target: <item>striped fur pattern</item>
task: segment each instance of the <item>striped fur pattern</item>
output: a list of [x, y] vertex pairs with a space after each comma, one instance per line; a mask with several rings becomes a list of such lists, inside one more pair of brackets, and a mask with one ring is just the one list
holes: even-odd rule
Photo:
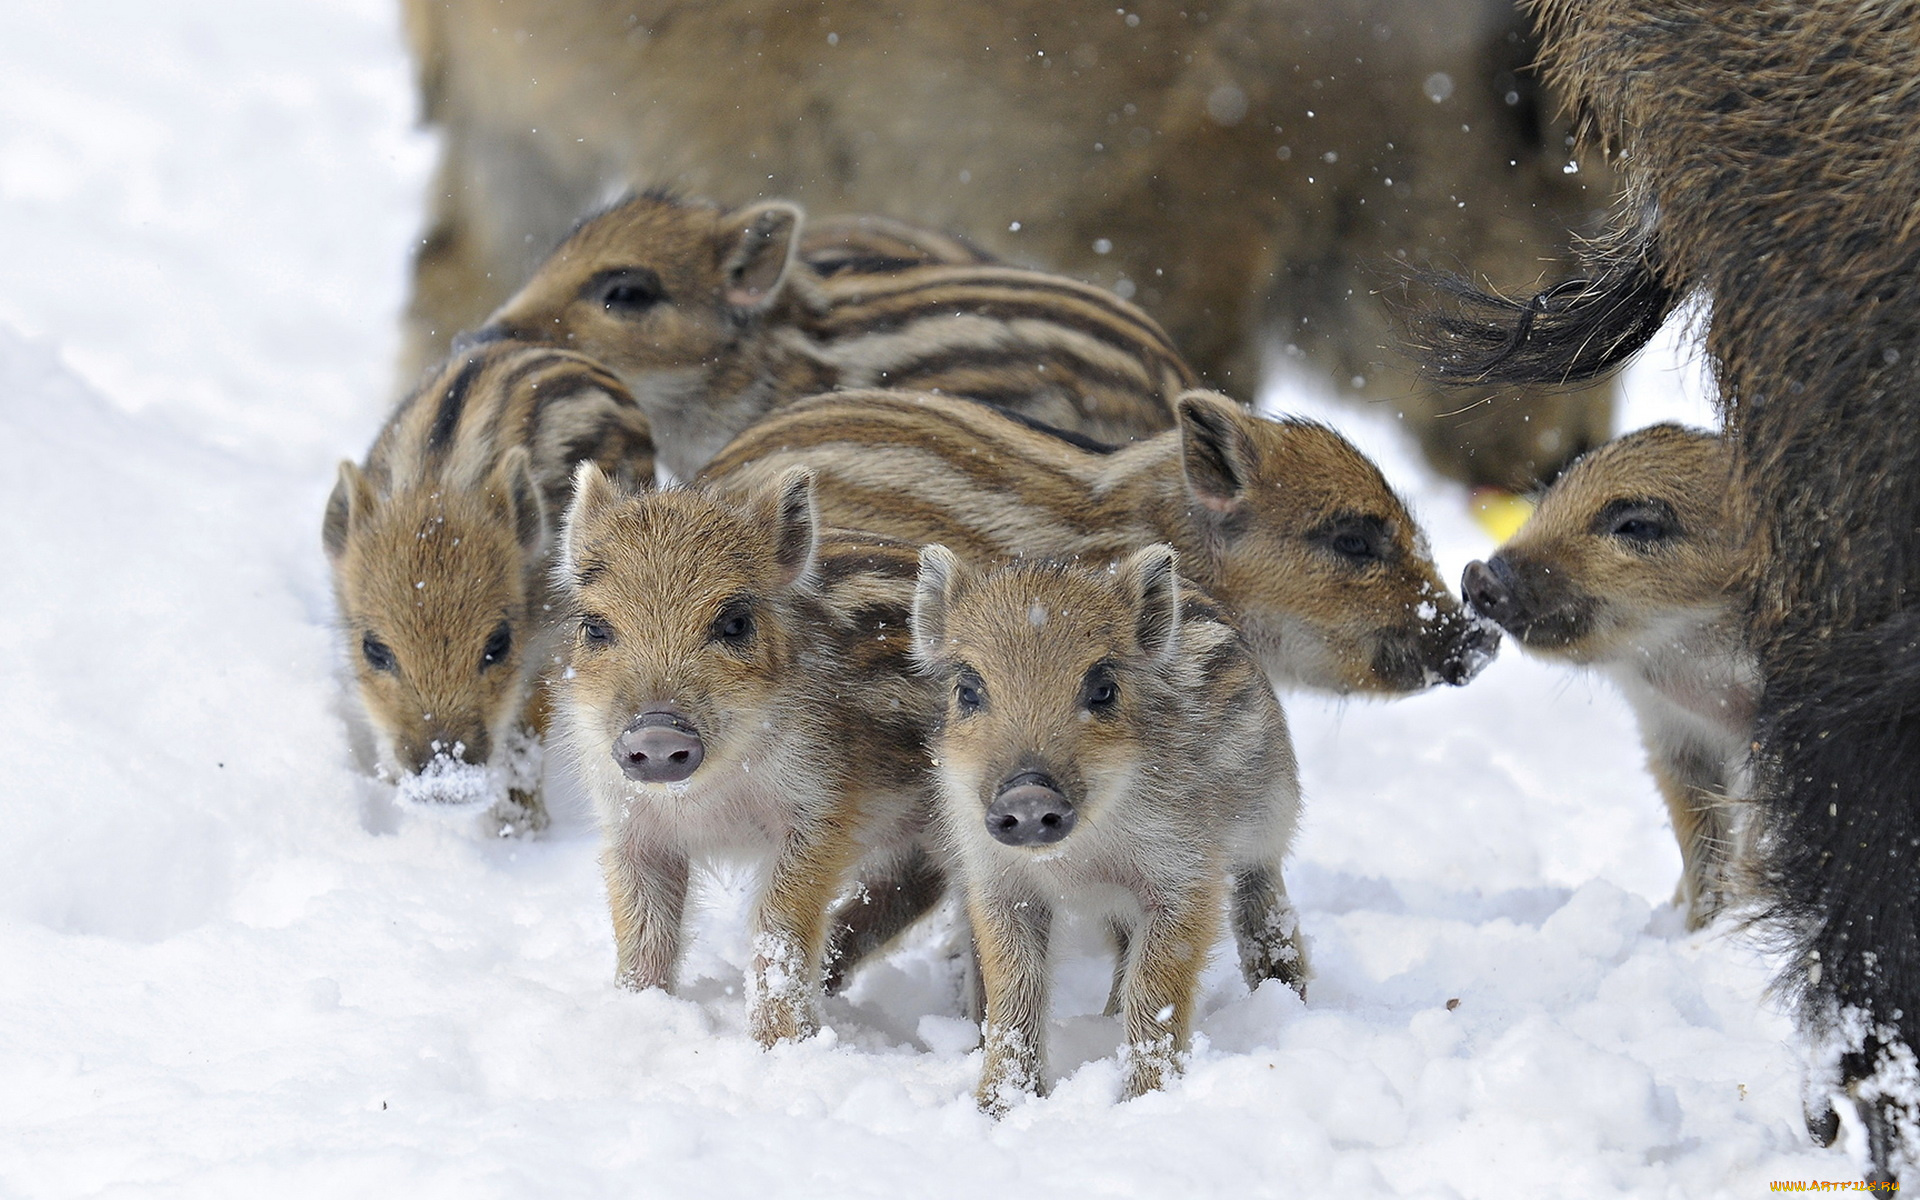
[[1527, 487], [1610, 435], [1606, 389], [1482, 389], [1457, 397], [1410, 377], [1381, 297], [1383, 266], [1451, 264], [1507, 290], [1527, 285], [1576, 230], [1599, 220], [1611, 188], [1597, 156], [1566, 173], [1566, 130], [1531, 66], [1539, 50], [1527, 7], [1510, 0], [1224, 0], [1109, 10], [1031, 0], [901, 0], [888, 4], [769, 5], [758, 0], [403, 0], [426, 119], [439, 129], [440, 164], [417, 254], [406, 353], [416, 362], [437, 356], [451, 331], [481, 323], [595, 200], [619, 185], [666, 186], [736, 200], [788, 196], [816, 211], [881, 211], [966, 231], [994, 254], [1122, 290], [1163, 324], [1201, 374], [1237, 396], [1254, 394], [1267, 352], [1347, 396], [1392, 406], [1441, 471], [1470, 482]]
[[809, 219], [804, 223], [798, 248], [800, 261], [822, 277], [849, 272], [876, 274], [934, 264], [963, 265], [990, 265], [997, 261], [993, 256], [958, 234], [927, 229], [877, 215], [851, 214]]
[[1497, 640], [1465, 617], [1437, 573], [1418, 525], [1373, 464], [1335, 431], [1309, 421], [1260, 419], [1217, 393], [1187, 392], [1178, 401], [1179, 428], [1121, 448], [1102, 447], [959, 398], [891, 392], [849, 392], [817, 397], [775, 414], [743, 434], [709, 466], [705, 478], [725, 487], [755, 486], [795, 466], [813, 470], [824, 520], [922, 544], [940, 542], [967, 560], [1044, 556], [1106, 564], [1154, 541], [1176, 546], [1186, 575], [1228, 607], [1274, 682], [1336, 692], [1407, 693], [1441, 682], [1463, 684], [1491, 655]]
[[[682, 489], [627, 496], [591, 465], [582, 467], [557, 572], [574, 624], [568, 671], [556, 688], [559, 717], [575, 762], [594, 798], [604, 835], [603, 861], [617, 945], [617, 981], [634, 989], [672, 986], [691, 865], [695, 859], [737, 858], [765, 867], [752, 915], [754, 958], [747, 984], [749, 1029], [762, 1044], [810, 1036], [819, 1026], [820, 972], [830, 906], [863, 860], [874, 875], [892, 875], [921, 844], [930, 803], [924, 741], [936, 705], [930, 686], [911, 670], [908, 620], [917, 565], [914, 548], [873, 536], [818, 529], [809, 476], [798, 471], [730, 502]], [[693, 756], [667, 774], [649, 773], [650, 736]]]
[[[970, 916], [985, 995], [985, 1063], [977, 1097], [982, 1109], [999, 1114], [1024, 1093], [1044, 1091], [1044, 1037], [1049, 1010], [1048, 933], [1057, 907], [1064, 905], [1106, 917], [1120, 946], [1113, 1009], [1123, 1020], [1124, 1096], [1143, 1095], [1176, 1074], [1189, 1045], [1199, 974], [1218, 935], [1219, 910], [1230, 897], [1243, 970], [1251, 987], [1271, 978], [1304, 989], [1306, 966], [1280, 872], [1299, 818], [1297, 769], [1284, 716], [1255, 657], [1219, 607], [1178, 578], [1173, 549], [1158, 544], [1137, 552], [1108, 571], [1031, 560], [985, 572], [967, 567], [942, 546], [925, 547], [912, 618], [916, 655], [942, 685], [946, 714], [932, 746], [939, 777], [939, 830], [950, 852]], [[1020, 835], [1034, 789], [1044, 796], [1052, 832]]]
[[458, 352], [428, 375], [391, 415], [361, 468], [344, 462], [326, 511], [322, 536], [331, 564], [344, 649], [383, 773], [400, 781], [402, 799], [439, 806], [500, 802], [495, 814], [516, 827], [539, 827], [546, 819], [538, 788], [538, 738], [545, 712], [531, 685], [552, 659], [542, 644], [550, 623], [544, 570], [551, 542], [551, 515], [563, 510], [573, 465], [589, 459], [636, 481], [653, 477], [652, 444], [644, 417], [617, 378], [579, 354], [548, 348], [502, 344]]
[[1759, 689], [1757, 664], [1741, 619], [1748, 566], [1742, 526], [1733, 507], [1731, 445], [1714, 434], [1669, 424], [1643, 428], [1579, 459], [1543, 496], [1532, 518], [1487, 562], [1468, 565], [1461, 590], [1474, 610], [1495, 621], [1529, 654], [1594, 668], [1615, 682], [1633, 709], [1680, 846], [1684, 871], [1675, 900], [1692, 928], [1702, 928], [1733, 900], [1748, 782], [1748, 761]]
[[[1024, 415], [1097, 438], [1122, 441], [1170, 428], [1174, 396], [1197, 381], [1162, 329], [1146, 314], [1103, 289], [1054, 275], [985, 263], [912, 262], [913, 254], [947, 253], [940, 235], [898, 234], [905, 256], [866, 255], [883, 269], [844, 268], [824, 275], [796, 257], [803, 219], [797, 206], [771, 201], [731, 212], [652, 194], [634, 197], [583, 222], [477, 336], [559, 343], [590, 353], [621, 375], [650, 418], [665, 466], [687, 479], [739, 432], [770, 412], [805, 396], [836, 389], [879, 387], [944, 392], [998, 403]], [[882, 247], [895, 236], [855, 232], [854, 247]]]

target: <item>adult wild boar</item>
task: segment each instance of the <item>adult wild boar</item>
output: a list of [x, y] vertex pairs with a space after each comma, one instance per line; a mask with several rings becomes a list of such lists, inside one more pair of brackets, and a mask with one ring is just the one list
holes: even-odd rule
[[1917, 0], [1763, 0], [1739, 5], [1645, 0], [1555, 0], [1541, 5], [1546, 64], [1606, 145], [1626, 152], [1628, 190], [1615, 230], [1589, 252], [1589, 278], [1518, 303], [1464, 292], [1466, 307], [1428, 330], [1439, 371], [1475, 384], [1591, 379], [1632, 355], [1681, 299], [1700, 292], [1711, 304], [1705, 341], [1736, 452], [1736, 491], [1761, 563], [1748, 614], [1761, 678], [1754, 757], [1768, 923], [1789, 953], [1781, 982], [1814, 1049], [1808, 1125], [1823, 1142], [1838, 1134], [1837, 1109], [1858, 1114], [1872, 1179], [1920, 1173], [1920, 878], [1913, 867], [1920, 838], [1920, 622], [1920, 374], [1920, 14]]
[[1401, 409], [1436, 463], [1461, 478], [1503, 484], [1552, 469], [1609, 433], [1606, 387], [1521, 401], [1508, 392], [1473, 403], [1420, 386], [1395, 357], [1376, 291], [1397, 262], [1463, 265], [1508, 288], [1536, 284], [1542, 261], [1598, 207], [1584, 175], [1566, 173], [1567, 147], [1527, 71], [1535, 47], [1513, 0], [1222, 0], [1210, 5], [1070, 6], [1043, 0], [907, 0], [887, 6], [723, 0], [696, 6], [634, 0], [404, 0], [428, 120], [446, 139], [408, 316], [410, 367], [437, 356], [455, 331], [477, 323], [518, 285], [580, 214], [626, 187], [673, 187], [732, 204], [788, 196], [818, 214], [859, 209], [963, 232], [1009, 262], [1056, 269], [1114, 289], [1159, 319], [1212, 384], [1249, 397], [1267, 350], [1348, 392]]

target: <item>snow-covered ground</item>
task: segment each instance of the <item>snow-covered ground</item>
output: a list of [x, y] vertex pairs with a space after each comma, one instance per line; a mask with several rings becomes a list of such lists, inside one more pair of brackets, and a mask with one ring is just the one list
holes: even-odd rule
[[[712, 880], [683, 996], [617, 991], [591, 827], [577, 803], [543, 841], [497, 842], [400, 813], [353, 766], [340, 708], [318, 518], [336, 459], [360, 454], [384, 413], [395, 325], [432, 145], [415, 129], [393, 0], [13, 0], [0, 9], [0, 781], [0, 1196], [608, 1196], [1757, 1195], [1774, 1179], [1852, 1178], [1847, 1161], [1806, 1142], [1788, 1022], [1764, 1002], [1767, 964], [1726, 933], [1686, 936], [1668, 902], [1679, 861], [1623, 705], [1600, 683], [1506, 655], [1472, 686], [1387, 705], [1290, 701], [1310, 798], [1292, 881], [1318, 965], [1308, 1003], [1271, 987], [1249, 997], [1225, 961], [1211, 967], [1193, 1067], [1166, 1093], [1117, 1104], [1116, 1029], [1098, 1015], [1107, 967], [1084, 936], [1063, 955], [1051, 1095], [992, 1125], [969, 1099], [980, 1060], [954, 1007], [956, 973], [937, 928], [865, 973], [818, 1040], [762, 1053], [743, 1033], [740, 881]], [[1489, 549], [1457, 490], [1423, 472], [1385, 414], [1363, 417], [1283, 388], [1269, 402], [1328, 414], [1370, 448], [1423, 512], [1448, 573]], [[1631, 374], [1628, 422], [1705, 414], [1704, 386], [1668, 352]]]

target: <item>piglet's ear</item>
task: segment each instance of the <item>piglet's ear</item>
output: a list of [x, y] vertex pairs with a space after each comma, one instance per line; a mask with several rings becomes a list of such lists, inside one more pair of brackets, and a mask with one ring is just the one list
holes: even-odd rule
[[342, 461], [339, 466], [336, 484], [329, 498], [323, 520], [323, 545], [330, 560], [337, 561], [344, 556], [355, 522], [364, 520], [371, 509], [373, 501], [372, 489], [365, 476], [352, 462]]
[[619, 503], [622, 495], [612, 481], [592, 460], [584, 460], [576, 467], [573, 478], [573, 495], [564, 518], [560, 540], [557, 567], [562, 579], [570, 581], [577, 572], [579, 560], [592, 527]]
[[928, 544], [919, 552], [919, 569], [910, 621], [910, 628], [914, 657], [924, 666], [931, 666], [941, 658], [946, 637], [947, 615], [951, 598], [960, 576], [961, 568], [956, 556], [942, 544]]
[[1165, 544], [1155, 544], [1137, 551], [1119, 565], [1117, 572], [1135, 613], [1136, 637], [1142, 652], [1152, 658], [1171, 658], [1178, 649], [1180, 626], [1180, 582], [1174, 548]]
[[784, 202], [770, 202], [742, 209], [723, 219], [726, 229], [736, 231], [734, 243], [722, 265], [726, 301], [737, 308], [758, 312], [771, 305], [790, 272], [803, 214], [797, 206]]
[[1229, 398], [1218, 393], [1195, 390], [1181, 394], [1176, 404], [1181, 439], [1183, 470], [1191, 497], [1208, 510], [1225, 515], [1238, 508], [1254, 476], [1255, 454], [1250, 422], [1258, 420]]
[[774, 534], [774, 556], [785, 584], [791, 586], [804, 580], [810, 575], [817, 554], [819, 522], [814, 497], [814, 475], [809, 469], [798, 468], [782, 473], [772, 488], [771, 512]]

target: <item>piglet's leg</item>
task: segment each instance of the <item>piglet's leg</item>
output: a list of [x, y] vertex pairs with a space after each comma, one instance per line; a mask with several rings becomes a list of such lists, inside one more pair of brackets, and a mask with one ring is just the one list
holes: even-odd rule
[[532, 688], [522, 712], [520, 728], [511, 735], [523, 743], [513, 751], [525, 757], [523, 777], [510, 788], [507, 799], [495, 805], [493, 811], [499, 836], [521, 836], [539, 833], [547, 829], [552, 821], [542, 793], [540, 780], [541, 750], [549, 724], [550, 706], [547, 688], [543, 685]]
[[1149, 909], [1137, 933], [1121, 1008], [1126, 1040], [1122, 1050], [1123, 1094], [1128, 1099], [1159, 1088], [1180, 1070], [1180, 1056], [1188, 1050], [1199, 973], [1213, 941], [1220, 890], [1211, 886], [1171, 898], [1168, 906]]
[[1103, 1011], [1104, 1016], [1117, 1017], [1121, 1011], [1131, 952], [1132, 925], [1113, 917], [1107, 923], [1108, 937], [1115, 956], [1109, 996]]
[[858, 855], [859, 848], [849, 836], [823, 821], [812, 837], [799, 832], [790, 836], [775, 862], [755, 914], [752, 964], [747, 982], [749, 1032], [766, 1048], [782, 1040], [801, 1040], [818, 1032], [822, 953], [825, 942], [828, 910]]
[[623, 987], [640, 990], [652, 987], [670, 987], [677, 959], [689, 871], [686, 856], [671, 851], [652, 848], [646, 850], [618, 841], [609, 843], [601, 856], [614, 929], [617, 954], [616, 981]]
[[1043, 1093], [1044, 1034], [1049, 1002], [1048, 948], [1051, 908], [1039, 898], [981, 888], [968, 895], [968, 907], [978, 958], [978, 972], [985, 995], [983, 1028], [984, 1066], [976, 1097], [981, 1110], [997, 1117], [1006, 1113], [1022, 1096]]
[[853, 970], [866, 958], [880, 951], [937, 906], [946, 893], [947, 880], [937, 861], [922, 847], [916, 845], [898, 860], [885, 864], [870, 877], [860, 877], [856, 894], [835, 912], [828, 944], [825, 989], [830, 996], [843, 990]]
[[1245, 867], [1234, 874], [1232, 922], [1243, 975], [1251, 990], [1267, 979], [1279, 979], [1304, 997], [1309, 970], [1300, 936], [1298, 916], [1286, 893], [1278, 864]]
[[1730, 802], [1715, 793], [1725, 791], [1716, 765], [1684, 756], [1673, 762], [1655, 754], [1648, 763], [1666, 802], [1682, 858], [1683, 872], [1675, 902], [1684, 909], [1689, 930], [1697, 930], [1711, 923], [1726, 903], [1726, 879], [1731, 839]]

